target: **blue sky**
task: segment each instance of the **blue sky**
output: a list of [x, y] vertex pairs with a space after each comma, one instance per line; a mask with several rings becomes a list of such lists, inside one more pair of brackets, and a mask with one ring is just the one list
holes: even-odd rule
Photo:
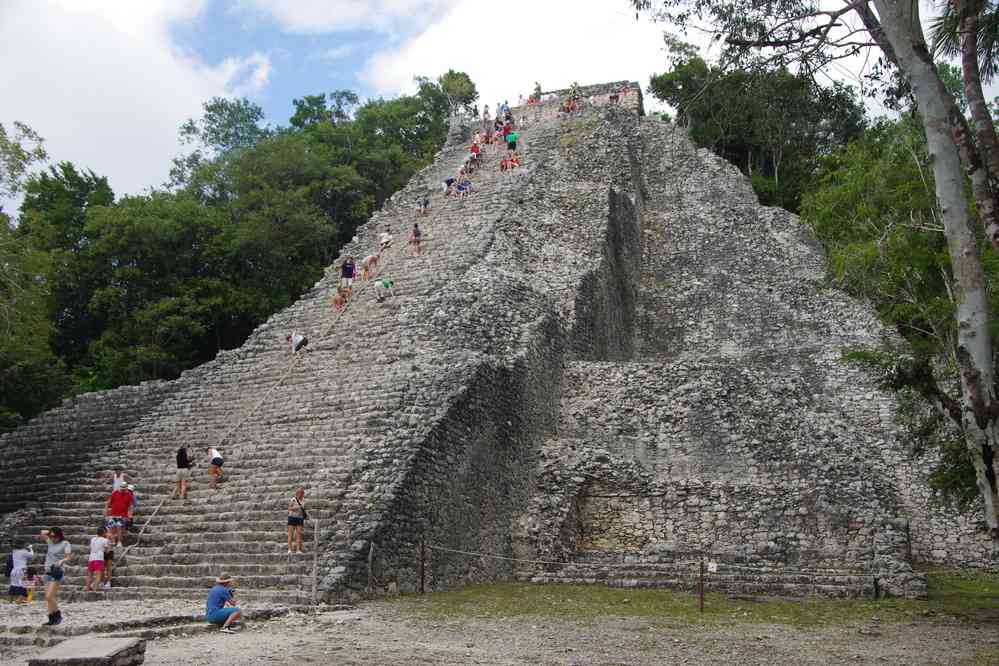
[[[415, 75], [437, 76], [451, 67], [468, 72], [489, 105], [530, 92], [536, 79], [547, 89], [566, 87], [575, 80], [583, 84], [631, 78], [646, 86], [650, 75], [665, 68], [661, 27], [636, 18], [627, 0], [595, 0], [582, 10], [577, 0], [506, 0], [501, 4], [479, 0], [217, 0], [0, 0], [0, 41], [8, 53], [17, 53], [0, 68], [0, 90], [5, 91], [0, 123], [26, 122], [44, 137], [52, 162], [65, 160], [107, 176], [117, 195], [140, 193], [165, 182], [172, 158], [180, 153], [176, 130], [185, 119], [199, 115], [202, 103], [213, 96], [246, 96], [262, 106], [271, 124], [287, 124], [294, 98], [348, 87], [366, 98], [411, 93]], [[2, 202], [9, 211], [17, 202]]]
[[272, 20], [241, 10], [230, 1], [217, 0], [207, 3], [204, 12], [193, 21], [174, 24], [171, 32], [177, 46], [193, 53], [204, 62], [219, 63], [230, 57], [247, 58], [256, 52], [268, 54], [274, 74], [266, 86], [255, 95], [255, 101], [263, 107], [269, 121], [284, 125], [293, 112], [292, 99], [309, 94], [327, 93], [339, 89], [349, 89], [367, 96], [372, 93], [358, 76], [370, 51], [365, 45], [381, 43], [383, 37], [373, 30], [348, 30], [341, 32], [313, 34], [296, 34], [284, 32]]

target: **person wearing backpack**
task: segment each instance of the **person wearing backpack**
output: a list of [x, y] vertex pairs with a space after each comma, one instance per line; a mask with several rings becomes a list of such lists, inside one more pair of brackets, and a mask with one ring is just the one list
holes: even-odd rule
[[34, 555], [31, 545], [23, 541], [15, 543], [16, 547], [6, 556], [5, 575], [9, 579], [13, 580], [17, 574], [27, 568], [29, 562]]
[[302, 532], [304, 523], [308, 516], [304, 505], [305, 501], [304, 497], [305, 493], [304, 488], [296, 488], [294, 496], [288, 506], [287, 530], [288, 548], [288, 555], [294, 552], [293, 547], [297, 545], [297, 552], [302, 554]]
[[195, 465], [186, 446], [182, 445], [177, 449], [176, 456], [176, 485], [170, 499], [179, 497], [182, 500], [187, 500], [187, 494], [189, 482], [192, 474], [191, 469]]

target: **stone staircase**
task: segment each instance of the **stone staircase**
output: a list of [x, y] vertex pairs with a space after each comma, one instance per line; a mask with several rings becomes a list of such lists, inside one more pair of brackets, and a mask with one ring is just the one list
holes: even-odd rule
[[[501, 214], [530, 172], [534, 137], [551, 131], [554, 118], [521, 131], [520, 151], [527, 167], [503, 175], [498, 168], [499, 146], [486, 147], [483, 168], [472, 177], [477, 191], [465, 201], [442, 198], [439, 181], [457, 170], [467, 150], [467, 133], [459, 136], [343, 250], [359, 259], [377, 249], [377, 234], [391, 226], [395, 245], [384, 253], [379, 271], [393, 276], [396, 296], [380, 304], [359, 280], [345, 314], [337, 320], [327, 302], [338, 281], [334, 274], [322, 280], [293, 306], [273, 316], [237, 350], [220, 353], [218, 359], [159, 389], [163, 395], [119, 440], [113, 437], [66, 469], [67, 452], [57, 439], [32, 440], [31, 426], [14, 436], [35, 446], [15, 447], [14, 437], [4, 438], [3, 479], [21, 479], [4, 490], [5, 506], [20, 505], [31, 509], [17, 530], [23, 537], [55, 524], [64, 527], [76, 553], [64, 590], [71, 597], [80, 593], [88, 540], [99, 523], [110, 488], [103, 478], [113, 466], [123, 466], [137, 484], [139, 503], [125, 558], [120, 547], [110, 598], [202, 598], [213, 577], [223, 570], [236, 577], [242, 600], [295, 605], [313, 602], [315, 519], [319, 519], [324, 557], [332, 550], [350, 552], [366, 501], [348, 496], [348, 489], [369, 477], [361, 453], [375, 449], [393, 429], [421, 423], [433, 415], [407, 404], [407, 387], [418, 360], [415, 348], [431, 343], [414, 337], [408, 325], [414, 309], [461, 278], [486, 243], [481, 221]], [[305, 555], [285, 554], [285, 515], [293, 489], [305, 486], [310, 520], [304, 532]], [[187, 503], [167, 499], [174, 483], [174, 451], [181, 441], [191, 446], [198, 463]], [[226, 480], [215, 490], [208, 489], [204, 448], [222, 440]], [[283, 336], [292, 330], [304, 332], [310, 341], [306, 352], [293, 362]], [[424, 240], [422, 257], [409, 256], [406, 239], [413, 222], [420, 222]], [[413, 204], [426, 191], [433, 192], [431, 214], [417, 218]], [[41, 433], [62, 428], [46, 424], [46, 415], [33, 424]], [[135, 532], [149, 522], [137, 544]], [[99, 422], [87, 424], [92, 431], [102, 431]]]

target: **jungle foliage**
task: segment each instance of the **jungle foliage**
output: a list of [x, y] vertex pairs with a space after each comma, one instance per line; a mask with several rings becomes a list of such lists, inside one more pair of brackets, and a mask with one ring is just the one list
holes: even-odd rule
[[45, 159], [41, 138], [20, 122], [0, 143], [4, 192], [24, 191], [18, 218], [0, 214], [0, 432], [14, 427], [68, 395], [154, 379], [170, 379], [227, 349], [239, 346], [254, 328], [309, 288], [364, 221], [431, 159], [446, 139], [448, 115], [476, 98], [475, 87], [464, 73], [451, 71], [437, 80], [420, 78], [416, 95], [362, 102], [351, 90], [296, 98], [288, 127], [267, 125], [261, 108], [250, 100], [217, 98], [205, 102], [202, 116], [185, 121], [178, 132], [183, 154], [174, 160], [169, 181], [145, 194], [116, 198], [107, 179], [77, 165], [62, 161], [29, 175], [30, 164]]

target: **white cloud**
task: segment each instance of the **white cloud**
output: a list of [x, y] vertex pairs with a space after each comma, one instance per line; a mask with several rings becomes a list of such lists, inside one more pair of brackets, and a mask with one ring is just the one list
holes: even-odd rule
[[360, 46], [359, 44], [344, 44], [340, 46], [322, 51], [314, 55], [315, 58], [325, 61], [330, 62], [336, 61], [347, 57], [358, 51]]
[[255, 52], [244, 58], [231, 57], [224, 60], [217, 68], [230, 94], [237, 96], [251, 96], [260, 92], [269, 82], [272, 67], [270, 57], [260, 52]]
[[413, 90], [412, 80], [415, 75], [436, 76], [451, 68], [468, 72], [480, 92], [480, 105], [508, 99], [512, 102], [521, 94], [528, 95], [537, 79], [546, 90], [568, 87], [574, 81], [584, 84], [630, 79], [646, 88], [651, 74], [666, 69], [661, 25], [654, 25], [644, 16], [636, 22], [634, 13], [625, 11], [627, 3], [606, 2], [582, 4], [575, 0], [504, 0], [501, 14], [514, 20], [483, 23], [483, 6], [477, 2], [455, 3], [452, 11], [422, 33], [394, 48], [388, 48], [374, 55], [367, 64], [361, 78], [378, 93], [387, 95]]
[[204, 100], [216, 95], [251, 95], [266, 86], [272, 71], [269, 56], [259, 53], [210, 66], [175, 48], [170, 37], [171, 24], [196, 18], [203, 9], [203, 0], [90, 1], [66, 0], [4, 0], [0, 9], [0, 40], [7, 53], [16, 54], [0, 67], [0, 90], [4, 91], [0, 122], [25, 121], [43, 136], [52, 161], [68, 160], [108, 177], [116, 194], [137, 193], [167, 180], [171, 157], [178, 153], [177, 128], [186, 118], [199, 115]]
[[433, 20], [443, 7], [449, 4], [443, 0], [238, 0], [233, 8], [237, 11], [258, 13], [278, 23], [283, 30], [294, 33], [313, 34], [353, 30], [373, 30], [383, 32], [392, 32], [401, 27], [414, 24], [423, 25]]

